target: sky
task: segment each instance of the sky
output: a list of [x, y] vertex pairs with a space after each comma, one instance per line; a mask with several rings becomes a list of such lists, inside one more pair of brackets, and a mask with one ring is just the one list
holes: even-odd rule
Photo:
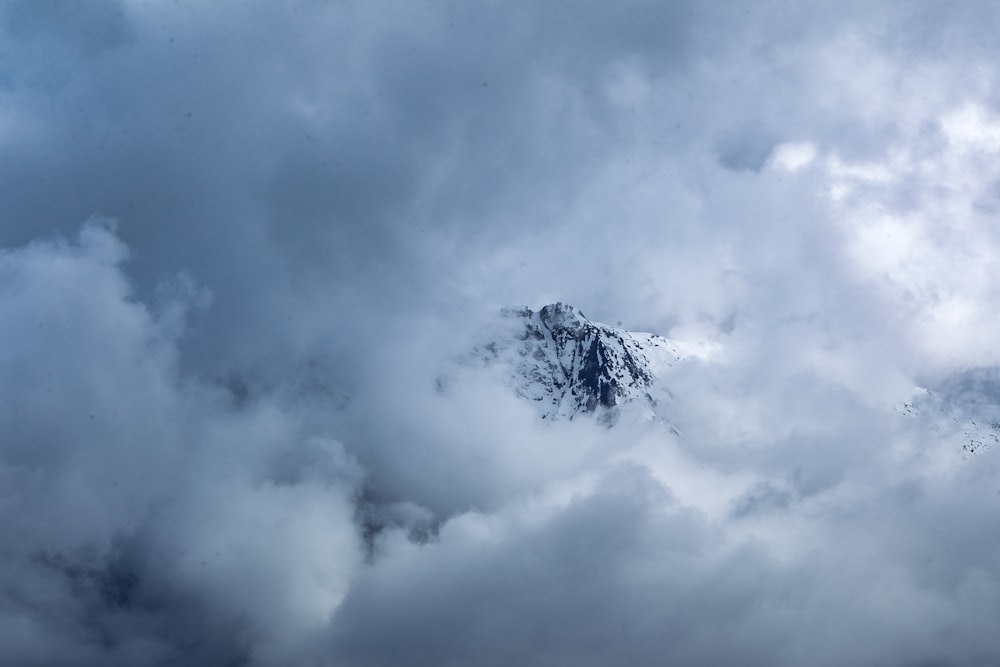
[[[1000, 92], [1000, 8], [994, 2], [692, 2], [365, 1], [7, 0], [0, 1], [0, 535], [0, 664], [61, 666], [704, 665], [954, 667], [1000, 665], [1000, 446], [963, 458], [959, 434], [902, 417], [895, 407], [923, 386], [993, 405], [1000, 361]], [[585, 419], [545, 424], [503, 384], [502, 373], [462, 368], [461, 356], [496, 331], [499, 308], [569, 302], [596, 320], [714, 350], [706, 359], [678, 365], [666, 377], [679, 436], [650, 424], [599, 425]], [[461, 389], [441, 393], [435, 380], [451, 372]]]

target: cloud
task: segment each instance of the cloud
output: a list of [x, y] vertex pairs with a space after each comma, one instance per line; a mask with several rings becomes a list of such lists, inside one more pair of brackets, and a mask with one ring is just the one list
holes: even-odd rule
[[[989, 396], [995, 366], [997, 173], [996, 10], [990, 3], [759, 3], [745, 7], [690, 3], [452, 5], [438, 2], [158, 3], [9, 2], [0, 15], [0, 533], [0, 662], [16, 664], [732, 664], [991, 664], [996, 646], [995, 450], [963, 462], [951, 437], [900, 419], [892, 407], [918, 384]], [[496, 308], [569, 301], [595, 319], [711, 346], [716, 354], [674, 367], [667, 376], [679, 437], [643, 424], [596, 428], [585, 420], [545, 425], [503, 386], [502, 373], [465, 368], [456, 360], [496, 332]]]
[[[775, 528], [787, 533], [774, 542], [738, 539], [744, 520], [720, 524], [676, 503], [641, 467], [609, 469], [589, 489], [566, 500], [513, 503], [500, 514], [464, 514], [445, 525], [436, 544], [419, 547], [400, 539], [387, 546], [387, 555], [361, 576], [334, 620], [333, 648], [347, 664], [382, 665], [407, 660], [419, 664], [600, 664], [625, 659], [635, 664], [678, 662], [794, 665], [810, 659], [822, 664], [922, 664], [938, 660], [971, 665], [992, 653], [987, 620], [995, 617], [995, 580], [986, 573], [993, 561], [972, 565], [954, 580], [938, 579], [937, 558], [954, 563], [953, 547], [968, 553], [984, 553], [961, 538], [954, 544], [899, 544], [893, 521], [939, 503], [940, 497], [907, 501], [893, 493], [862, 499], [849, 515], [831, 516], [818, 507], [779, 510]], [[989, 490], [979, 486], [973, 495], [984, 501]]]
[[[5, 252], [0, 260], [5, 283], [2, 372], [5, 398], [1, 414], [5, 437], [0, 468], [4, 481], [2, 523], [10, 539], [3, 555], [3, 661], [60, 664], [134, 664], [217, 660], [240, 649], [260, 656], [326, 620], [363, 553], [354, 523], [353, 498], [363, 475], [338, 443], [307, 434], [295, 416], [263, 403], [237, 411], [226, 393], [177, 374], [176, 332], [169, 303], [155, 311], [136, 301], [119, 267], [127, 253], [106, 222], [86, 224], [77, 241], [45, 241]], [[253, 641], [237, 640], [240, 633], [249, 633]]]

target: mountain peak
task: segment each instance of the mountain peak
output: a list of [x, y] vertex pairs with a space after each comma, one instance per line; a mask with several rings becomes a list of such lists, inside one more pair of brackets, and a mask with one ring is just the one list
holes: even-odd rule
[[544, 306], [539, 310], [539, 320], [551, 330], [566, 330], [572, 332], [577, 332], [583, 329], [587, 324], [591, 324], [580, 310], [570, 305], [560, 302]]
[[515, 323], [513, 337], [494, 341], [479, 348], [479, 356], [488, 363], [500, 361], [510, 364], [509, 382], [517, 395], [538, 402], [544, 419], [573, 418], [581, 414], [596, 413], [604, 423], [613, 424], [625, 403], [636, 403], [655, 416], [659, 401], [653, 394], [670, 396], [666, 391], [655, 387], [654, 362], [669, 358], [668, 365], [679, 358], [676, 348], [666, 339], [649, 334], [637, 334], [591, 321], [577, 307], [557, 301], [536, 311], [529, 308], [509, 308], [501, 311], [502, 318]]

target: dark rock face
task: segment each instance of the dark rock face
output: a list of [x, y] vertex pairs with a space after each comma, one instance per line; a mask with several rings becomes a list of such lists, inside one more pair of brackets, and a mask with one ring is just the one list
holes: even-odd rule
[[585, 318], [582, 313], [571, 306], [559, 303], [543, 307], [538, 314], [538, 320], [547, 331], [537, 331], [535, 340], [550, 338], [555, 348], [554, 355], [560, 362], [558, 369], [562, 385], [567, 387], [575, 405], [584, 412], [593, 412], [597, 407], [612, 408], [634, 397], [652, 384], [653, 377], [648, 368], [648, 361], [633, 340], [626, 340], [627, 333], [594, 324]]

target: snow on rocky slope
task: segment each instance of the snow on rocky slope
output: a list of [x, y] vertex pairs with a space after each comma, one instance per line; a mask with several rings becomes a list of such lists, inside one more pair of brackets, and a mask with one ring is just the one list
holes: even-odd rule
[[685, 358], [678, 343], [649, 333], [634, 333], [588, 320], [581, 311], [567, 304], [555, 303], [535, 311], [529, 308], [505, 309], [501, 312], [503, 333], [494, 340], [477, 348], [472, 356], [485, 364], [504, 363], [509, 368], [508, 381], [515, 393], [538, 404], [542, 417], [546, 419], [571, 419], [584, 414], [595, 414], [600, 421], [609, 425], [617, 420], [622, 410], [636, 408], [647, 417], [668, 421], [664, 408], [670, 399], [670, 392], [659, 380], [666, 369]]

